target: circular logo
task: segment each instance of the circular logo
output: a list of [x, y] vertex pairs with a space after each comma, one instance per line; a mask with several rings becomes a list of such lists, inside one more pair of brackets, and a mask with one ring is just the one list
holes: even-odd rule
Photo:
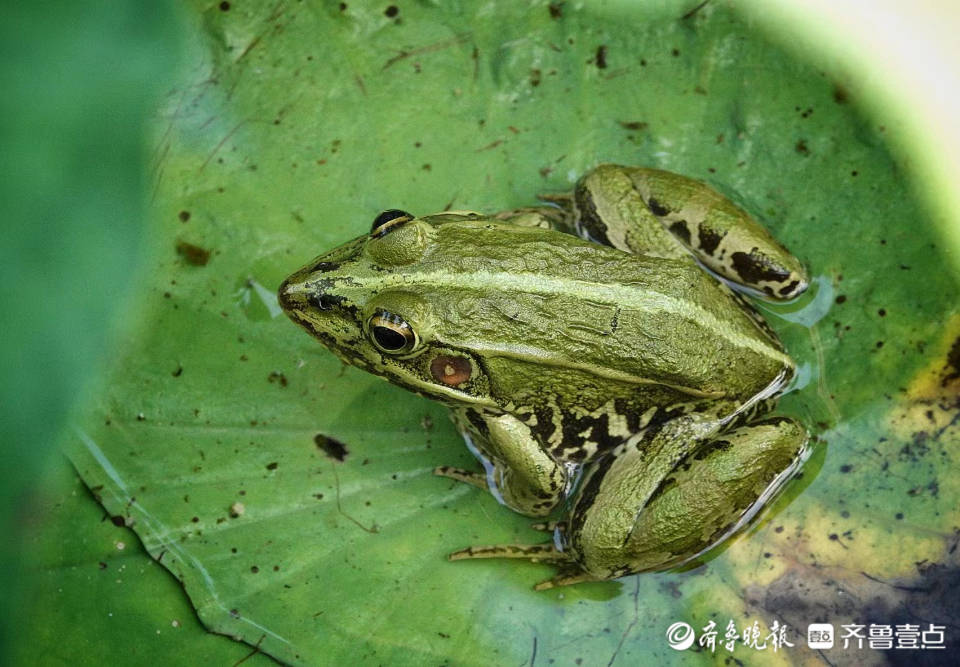
[[673, 649], [680, 651], [687, 649], [693, 644], [695, 637], [693, 629], [689, 624], [682, 622], [676, 622], [669, 626], [666, 632], [666, 637], [668, 642]]

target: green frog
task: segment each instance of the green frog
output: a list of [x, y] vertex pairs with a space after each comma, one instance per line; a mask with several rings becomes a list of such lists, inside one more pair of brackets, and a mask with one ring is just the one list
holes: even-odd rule
[[452, 553], [450, 559], [517, 558], [553, 563], [557, 575], [536, 586], [540, 589], [676, 567], [697, 557], [744, 526], [794, 474], [807, 455], [807, 429], [792, 419], [768, 414], [796, 369], [777, 337], [741, 291], [779, 300], [796, 298], [809, 284], [803, 265], [746, 212], [705, 184], [674, 173], [648, 168], [601, 165], [580, 178], [572, 193], [544, 196], [545, 205], [488, 215], [467, 211], [450, 211], [418, 217], [400, 210], [383, 211], [374, 221], [370, 232], [320, 256], [283, 281], [278, 298], [286, 314], [344, 361], [449, 406], [456, 425], [485, 468], [484, 472], [441, 466], [434, 473], [490, 491], [503, 505], [530, 517], [560, 516], [533, 526], [553, 535], [541, 544], [476, 546]]

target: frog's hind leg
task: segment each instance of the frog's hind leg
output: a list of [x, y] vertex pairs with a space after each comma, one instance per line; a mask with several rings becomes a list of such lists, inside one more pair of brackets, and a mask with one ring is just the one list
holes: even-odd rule
[[602, 462], [584, 479], [570, 516], [570, 547], [585, 570], [609, 579], [633, 572], [669, 569], [687, 562], [715, 546], [746, 525], [771, 500], [799, 468], [807, 453], [807, 431], [798, 423], [786, 417], [773, 417], [731, 429], [687, 440], [690, 429], [665, 428], [654, 436], [622, 451], [610, 461]]
[[577, 182], [571, 200], [576, 229], [582, 237], [633, 253], [678, 259], [692, 256], [713, 272], [737, 285], [761, 292], [774, 299], [791, 299], [803, 292], [809, 283], [804, 267], [752, 217], [721, 194], [705, 184], [678, 174], [656, 169], [603, 164], [588, 172]]
[[760, 223], [727, 198], [704, 183], [666, 171], [644, 168], [619, 168], [629, 175], [639, 196], [660, 225], [710, 270], [738, 285], [759, 291], [774, 299], [783, 300], [794, 298], [807, 288], [809, 279], [800, 261], [786, 250]]
[[586, 239], [631, 253], [668, 258], [689, 260], [689, 254], [651, 211], [632, 178], [632, 169], [615, 165], [605, 164], [595, 168], [580, 178], [566, 204], [575, 222], [576, 233]]

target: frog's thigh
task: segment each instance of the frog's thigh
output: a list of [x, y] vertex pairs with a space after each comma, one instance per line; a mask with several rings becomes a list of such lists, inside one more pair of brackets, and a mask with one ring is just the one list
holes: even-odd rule
[[504, 503], [516, 511], [529, 516], [545, 516], [564, 498], [567, 484], [565, 469], [545, 451], [533, 436], [528, 426], [512, 415], [483, 416], [483, 427], [477, 434], [482, 441], [477, 446], [489, 456], [494, 467], [493, 481]]
[[803, 292], [808, 284], [808, 277], [801, 263], [778, 242], [758, 222], [728, 199], [703, 183], [671, 172], [644, 168], [623, 168], [629, 175], [646, 207], [659, 219], [661, 225], [710, 269], [735, 283], [759, 290], [776, 299], [790, 299]]
[[[793, 475], [806, 455], [807, 432], [800, 424], [788, 418], [774, 417], [710, 437], [688, 448], [688, 453], [665, 475], [662, 467], [651, 471], [651, 463], [642, 456], [619, 457], [604, 472], [601, 480], [588, 480], [596, 492], [588, 512], [574, 511], [569, 529], [577, 538], [573, 546], [584, 569], [597, 576], [614, 577], [633, 572], [664, 569], [678, 565], [710, 548], [745, 524]], [[650, 493], [651, 478], [655, 480], [655, 489]]]
[[688, 253], [663, 226], [658, 218], [654, 216], [643, 199], [632, 178], [631, 169], [617, 165], [605, 164], [595, 168], [583, 176], [576, 184], [573, 197], [576, 211], [576, 231], [580, 236], [598, 243], [612, 246], [631, 253], [678, 259], [688, 257]]

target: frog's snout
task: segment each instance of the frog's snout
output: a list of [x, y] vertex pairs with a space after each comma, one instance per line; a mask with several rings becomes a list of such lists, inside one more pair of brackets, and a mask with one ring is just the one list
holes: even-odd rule
[[278, 289], [277, 295], [280, 306], [288, 316], [295, 319], [295, 313], [303, 313], [314, 308], [325, 310], [323, 302], [325, 296], [316, 285], [310, 284], [304, 280], [299, 274], [294, 274], [283, 281]]
[[324, 280], [304, 280], [300, 274], [295, 274], [283, 281], [278, 290], [278, 301], [283, 310], [294, 320], [298, 319], [295, 314], [302, 313], [333, 310], [344, 299], [324, 291]]
[[278, 289], [277, 295], [280, 306], [288, 314], [297, 308], [298, 304], [303, 302], [298, 296], [297, 283], [292, 283], [290, 277], [282, 282]]

